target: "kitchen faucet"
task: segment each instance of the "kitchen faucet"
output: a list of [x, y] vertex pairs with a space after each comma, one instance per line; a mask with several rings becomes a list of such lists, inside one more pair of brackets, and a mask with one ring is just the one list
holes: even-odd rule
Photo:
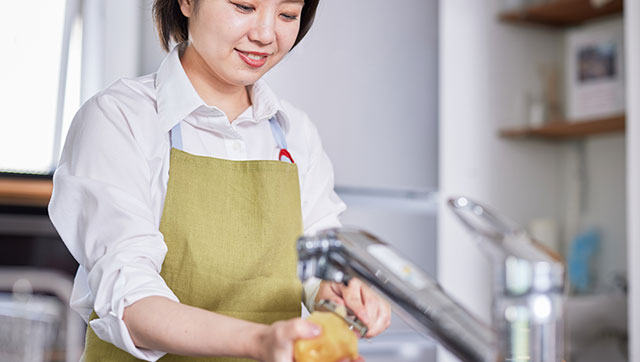
[[565, 266], [560, 258], [531, 239], [524, 231], [512, 227], [482, 206], [464, 197], [448, 200], [448, 205], [464, 225], [481, 238], [483, 248], [492, 259], [494, 276], [492, 326], [487, 325], [472, 315], [445, 292], [435, 280], [417, 268], [387, 244], [365, 231], [343, 228], [323, 230], [314, 235], [300, 237], [297, 244], [299, 259], [298, 274], [303, 281], [313, 277], [331, 281], [346, 283], [353, 277], [357, 277], [376, 289], [389, 300], [398, 314], [417, 330], [433, 338], [463, 361], [526, 361], [533, 362], [562, 361], [564, 352], [564, 316]]

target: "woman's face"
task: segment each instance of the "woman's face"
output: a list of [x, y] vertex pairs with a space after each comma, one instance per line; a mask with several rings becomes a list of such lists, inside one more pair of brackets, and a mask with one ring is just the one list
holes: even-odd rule
[[193, 0], [180, 0], [182, 13], [189, 18], [189, 30], [191, 46], [195, 49], [201, 59], [201, 63], [206, 64], [205, 71], [215, 79], [227, 85], [244, 86], [253, 84], [282, 59], [292, 47], [298, 34], [302, 9], [304, 4], [304, 0], [200, 0], [196, 11], [193, 5]]

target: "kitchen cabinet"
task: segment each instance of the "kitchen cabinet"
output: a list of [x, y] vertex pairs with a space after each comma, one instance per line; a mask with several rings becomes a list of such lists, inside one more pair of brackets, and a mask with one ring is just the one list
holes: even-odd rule
[[52, 191], [52, 180], [50, 176], [36, 175], [27, 176], [23, 175], [5, 174], [0, 177], [0, 269], [11, 267], [26, 267], [47, 268], [61, 271], [67, 273], [71, 278], [75, 273], [78, 265], [63, 243], [48, 216], [47, 207]]
[[50, 199], [53, 185], [51, 179], [42, 178], [0, 177], [0, 204], [11, 205], [34, 206], [46, 207]]
[[77, 268], [77, 264], [63, 243], [48, 216], [47, 207], [52, 191], [52, 179], [46, 176], [4, 175], [0, 179], [0, 266], [5, 267], [10, 266], [21, 267], [26, 266], [48, 268], [64, 271], [72, 276]]

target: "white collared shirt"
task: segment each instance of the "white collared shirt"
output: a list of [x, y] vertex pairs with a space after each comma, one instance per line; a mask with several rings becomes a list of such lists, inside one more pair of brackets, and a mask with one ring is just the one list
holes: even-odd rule
[[[72, 123], [54, 179], [54, 188], [49, 207], [50, 218], [68, 248], [80, 265], [75, 280], [71, 304], [87, 322], [93, 309], [99, 317], [89, 323], [98, 336], [140, 359], [154, 361], [163, 356], [163, 352], [136, 348], [122, 319], [124, 308], [147, 296], [163, 296], [178, 301], [159, 274], [167, 249], [159, 228], [168, 181], [170, 148], [169, 131], [176, 123], [182, 121], [183, 151], [198, 155], [235, 160], [277, 160], [278, 150], [268, 121], [274, 114], [285, 132], [289, 151], [298, 166], [303, 220], [305, 235], [323, 228], [339, 226], [338, 216], [346, 207], [333, 190], [334, 182], [332, 166], [322, 147], [317, 130], [304, 113], [276, 97], [262, 80], [249, 87], [252, 105], [231, 123], [220, 109], [205, 104], [192, 86], [181, 65], [178, 45], [165, 59], [156, 73], [134, 79], [122, 79], [88, 100], [77, 113]], [[315, 294], [318, 282], [314, 281], [304, 287], [305, 304], [309, 305]]]

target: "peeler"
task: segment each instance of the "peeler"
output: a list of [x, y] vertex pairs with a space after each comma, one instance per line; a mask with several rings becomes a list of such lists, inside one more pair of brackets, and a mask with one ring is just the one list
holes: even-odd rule
[[368, 330], [368, 328], [363, 322], [358, 319], [352, 311], [345, 306], [336, 304], [332, 301], [325, 299], [321, 299], [315, 303], [315, 310], [320, 311], [330, 312], [334, 314], [343, 320], [348, 325], [350, 330], [357, 332], [361, 338], [364, 338]]

